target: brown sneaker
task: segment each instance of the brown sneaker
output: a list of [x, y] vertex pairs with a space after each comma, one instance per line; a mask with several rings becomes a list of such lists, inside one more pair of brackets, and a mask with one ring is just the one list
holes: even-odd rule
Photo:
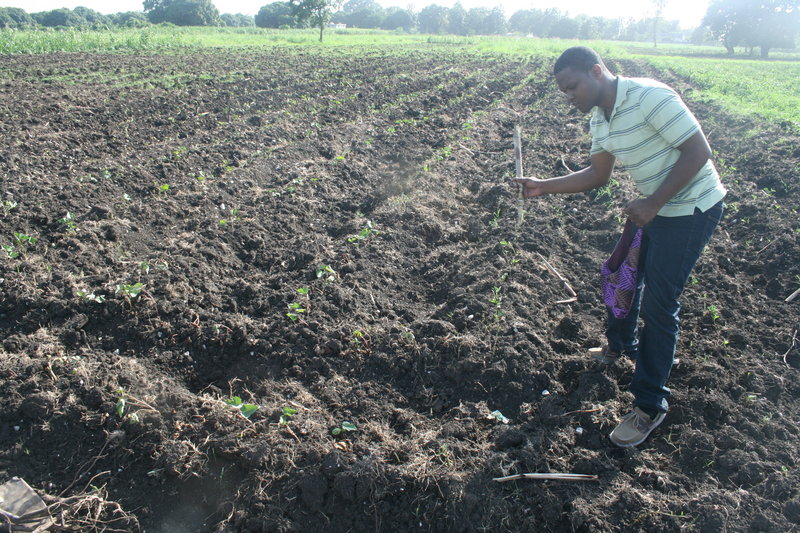
[[654, 429], [660, 425], [667, 414], [660, 411], [656, 417], [652, 418], [639, 408], [637, 406], [633, 411], [624, 416], [619, 425], [614, 429], [610, 435], [610, 440], [619, 447], [631, 447], [636, 446], [644, 441]]
[[602, 364], [607, 365], [613, 363], [620, 358], [620, 354], [610, 351], [609, 347], [606, 343], [601, 347], [591, 348], [588, 350], [594, 360]]

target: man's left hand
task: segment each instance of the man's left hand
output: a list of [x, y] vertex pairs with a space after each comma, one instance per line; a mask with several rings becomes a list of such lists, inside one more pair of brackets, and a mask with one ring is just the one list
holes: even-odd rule
[[661, 207], [649, 198], [643, 198], [632, 201], [623, 209], [624, 213], [639, 227], [643, 227], [654, 219]]

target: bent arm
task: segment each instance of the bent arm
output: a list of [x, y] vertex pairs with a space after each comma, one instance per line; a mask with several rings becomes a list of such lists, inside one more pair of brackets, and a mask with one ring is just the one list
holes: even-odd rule
[[646, 225], [654, 218], [666, 203], [688, 185], [713, 154], [702, 131], [699, 130], [676, 148], [680, 151], [680, 156], [663, 182], [653, 194], [648, 197], [635, 200], [628, 205], [624, 211], [639, 227]]
[[543, 180], [528, 178], [518, 178], [513, 181], [522, 185], [525, 199], [548, 194], [575, 193], [587, 191], [599, 187], [608, 183], [612, 172], [615, 159], [613, 155], [607, 152], [601, 152], [592, 156], [590, 166], [564, 176]]
[[682, 153], [662, 184], [650, 197], [658, 206], [659, 210], [691, 181], [710, 158], [712, 153], [703, 132], [699, 130], [676, 148]]

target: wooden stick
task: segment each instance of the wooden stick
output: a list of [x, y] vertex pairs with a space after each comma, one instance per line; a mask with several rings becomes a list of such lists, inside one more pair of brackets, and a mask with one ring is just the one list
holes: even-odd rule
[[785, 299], [785, 303], [786, 301], [787, 303], [792, 301], [800, 295], [800, 288], [795, 291], [789, 296]]
[[577, 297], [576, 293], [567, 280], [546, 260], [541, 254], [537, 252], [537, 254], [539, 257], [545, 264], [550, 273], [561, 281], [562, 281], [570, 295], [573, 297]]
[[[522, 155], [521, 136], [521, 130], [520, 126], [516, 126], [514, 132], [513, 140], [514, 146], [515, 165], [516, 177], [519, 178], [523, 177]], [[524, 197], [522, 184], [519, 187], [519, 196], [517, 204], [518, 210], [517, 224], [519, 227], [522, 223], [524, 218]]]
[[567, 473], [522, 473], [524, 474], [519, 474], [496, 478], [493, 479], [494, 481], [503, 482], [526, 479], [545, 480], [597, 480], [598, 476], [594, 475]]

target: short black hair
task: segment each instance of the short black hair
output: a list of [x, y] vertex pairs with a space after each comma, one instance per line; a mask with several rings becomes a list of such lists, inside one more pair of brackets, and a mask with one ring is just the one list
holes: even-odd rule
[[604, 64], [598, 53], [589, 47], [583, 46], [576, 46], [567, 49], [563, 52], [554, 65], [553, 74], [556, 75], [563, 70], [567, 68], [571, 68], [583, 72], [588, 72], [596, 63], [604, 67]]

